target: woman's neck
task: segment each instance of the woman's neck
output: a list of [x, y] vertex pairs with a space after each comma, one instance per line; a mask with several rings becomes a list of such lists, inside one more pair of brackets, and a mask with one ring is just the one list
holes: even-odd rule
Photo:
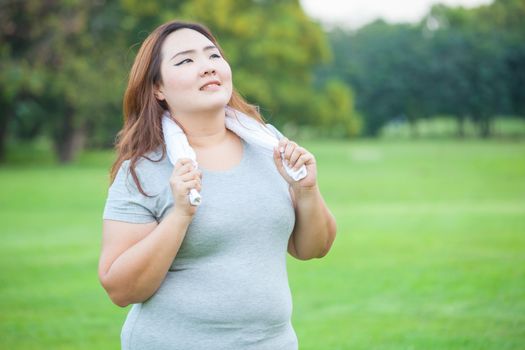
[[183, 127], [189, 143], [193, 148], [208, 148], [220, 144], [225, 141], [228, 136], [227, 130], [225, 126], [225, 110], [222, 109], [218, 111], [197, 113], [185, 114], [176, 114], [173, 116]]

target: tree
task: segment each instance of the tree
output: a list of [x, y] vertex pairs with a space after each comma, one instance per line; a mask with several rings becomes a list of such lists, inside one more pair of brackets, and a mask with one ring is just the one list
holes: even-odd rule
[[95, 146], [113, 145], [113, 138], [121, 124], [121, 102], [128, 72], [139, 45], [152, 30], [160, 24], [175, 18], [206, 23], [217, 36], [234, 71], [234, 81], [239, 90], [251, 102], [261, 105], [263, 114], [278, 126], [289, 120], [299, 123], [314, 122], [314, 101], [322, 92], [313, 88], [313, 67], [329, 58], [329, 50], [320, 26], [305, 15], [297, 0], [276, 1], [246, 0], [237, 1], [229, 0], [167, 1], [109, 0], [93, 2], [57, 0], [44, 1], [28, 0], [3, 3], [0, 13], [1, 38], [0, 45], [1, 68], [0, 75], [0, 105], [5, 112], [0, 119], [0, 157], [8, 131], [18, 137], [32, 137], [43, 132], [53, 139], [58, 158], [63, 162], [71, 161], [84, 144]]
[[322, 90], [322, 92], [316, 99], [316, 104], [315, 115], [317, 119], [316, 123], [325, 134], [331, 136], [346, 137], [344, 138], [354, 137], [360, 134], [362, 127], [362, 123], [361, 116], [355, 111], [353, 91], [344, 83], [336, 79], [329, 79], [326, 83]]
[[525, 2], [518, 0], [497, 0], [493, 4], [472, 9], [454, 8], [436, 4], [424, 19], [416, 25], [399, 24], [391, 25], [381, 21], [376, 21], [354, 32], [335, 30], [328, 34], [336, 57], [331, 65], [318, 70], [318, 76], [323, 74], [322, 81], [336, 76], [355, 89], [358, 110], [363, 114], [366, 134], [377, 135], [382, 126], [394, 117], [403, 116], [414, 126], [418, 119], [438, 114], [455, 115], [458, 121], [458, 135], [464, 135], [463, 125], [466, 118], [470, 118], [478, 125], [481, 137], [489, 137], [495, 116], [503, 114], [525, 114], [525, 29], [521, 21], [525, 16]]
[[381, 128], [392, 118], [401, 115], [406, 116], [413, 125], [419, 117], [427, 115], [426, 106], [425, 71], [422, 67], [422, 63], [426, 61], [426, 43], [417, 26], [409, 25], [390, 25], [382, 21], [378, 20], [362, 28], [354, 33], [348, 33], [338, 30], [330, 35], [335, 52], [333, 76], [342, 77], [346, 83], [354, 87], [356, 92], [357, 109], [364, 114], [365, 130], [367, 135], [376, 136]]
[[463, 120], [468, 117], [478, 124], [481, 137], [488, 137], [491, 132], [491, 125], [495, 116], [510, 109], [509, 91], [507, 81], [508, 73], [505, 61], [501, 32], [492, 26], [488, 26], [480, 21], [479, 11], [460, 8], [449, 8], [442, 5], [438, 5], [433, 7], [426, 21], [434, 23], [434, 29], [431, 33], [432, 39], [432, 53], [433, 61], [429, 68], [430, 74], [429, 81], [434, 82], [435, 86], [433, 100], [440, 104], [432, 106], [434, 113], [451, 113], [458, 117], [459, 135], [463, 135]]
[[228, 60], [233, 69], [234, 81], [240, 92], [251, 102], [262, 106], [262, 113], [278, 126], [282, 126], [285, 120], [299, 124], [308, 122], [314, 119], [312, 113], [314, 100], [317, 92], [312, 90], [314, 66], [329, 59], [329, 49], [320, 26], [307, 17], [296, 0], [276, 1], [234, 0], [203, 0], [188, 2], [181, 8], [181, 15], [185, 18], [203, 22], [215, 33], [225, 52]]
[[[118, 29], [110, 18], [103, 19], [102, 13], [114, 10], [116, 2], [100, 3], [93, 3], [78, 1], [41, 1], [9, 2], [3, 8], [1, 22], [4, 24], [2, 50], [7, 59], [6, 75], [0, 77], [1, 91], [13, 91], [2, 94], [4, 103], [8, 106], [3, 125], [16, 117], [16, 106], [27, 100], [31, 101], [31, 107], [33, 122], [40, 125], [52, 137], [58, 157], [61, 162], [71, 161], [76, 153], [83, 147], [89, 126], [95, 123], [99, 111], [115, 101], [113, 92], [118, 83], [106, 77], [116, 77], [117, 68], [115, 57], [111, 56], [112, 38], [112, 30]], [[12, 87], [13, 79], [10, 75], [14, 72], [20, 71], [23, 66], [22, 77], [15, 91]], [[9, 130], [6, 125], [3, 132]]]

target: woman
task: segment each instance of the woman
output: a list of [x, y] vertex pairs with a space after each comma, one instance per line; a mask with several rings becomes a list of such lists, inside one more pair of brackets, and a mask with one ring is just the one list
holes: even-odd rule
[[[100, 281], [114, 303], [122, 307], [133, 304], [121, 333], [122, 349], [297, 349], [297, 339], [291, 323], [292, 305], [286, 270], [286, 252], [301, 260], [323, 257], [330, 248], [336, 233], [335, 221], [325, 204], [317, 185], [315, 160], [311, 153], [282, 136], [274, 127], [267, 125], [280, 140], [272, 158], [225, 127], [225, 107], [234, 108], [263, 123], [256, 109], [244, 101], [233, 89], [231, 71], [215, 39], [203, 25], [174, 21], [160, 26], [144, 42], [135, 59], [124, 98], [125, 125], [119, 135], [117, 147], [118, 157], [111, 171], [112, 182], [104, 210], [103, 237], [99, 268]], [[173, 165], [167, 160], [160, 119], [166, 110], [183, 130], [196, 155], [198, 168], [187, 158], [180, 159]], [[298, 168], [306, 166], [308, 176], [295, 182], [283, 168], [281, 153], [288, 165]], [[202, 193], [203, 201], [199, 207], [188, 202], [190, 188]]]

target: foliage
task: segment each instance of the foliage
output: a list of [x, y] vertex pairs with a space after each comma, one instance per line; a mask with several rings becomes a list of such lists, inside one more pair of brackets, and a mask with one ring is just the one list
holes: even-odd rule
[[91, 2], [74, 0], [26, 1], [2, 1], [0, 10], [0, 161], [5, 155], [5, 145], [8, 140], [24, 139], [30, 140], [46, 134], [52, 139], [59, 161], [70, 162], [82, 147], [111, 147], [122, 122], [121, 101], [131, 63], [142, 40], [158, 25], [174, 18], [205, 23], [218, 38], [232, 67], [235, 86], [248, 101], [259, 106], [267, 121], [277, 126], [317, 128], [316, 134], [335, 137], [354, 137], [364, 131], [366, 135], [379, 135], [382, 128], [392, 120], [409, 124], [415, 136], [418, 121], [441, 114], [456, 116], [458, 135], [464, 135], [467, 119], [475, 122], [481, 136], [487, 137], [493, 134], [495, 115], [525, 116], [525, 27], [522, 20], [525, 16], [525, 6], [522, 0], [497, 0], [491, 4], [472, 9], [435, 5], [424, 19], [415, 25], [374, 22], [353, 33], [336, 28], [325, 35], [318, 24], [306, 16], [297, 0], [218, 0], [176, 1], [102, 0]]
[[387, 122], [394, 119], [404, 120], [415, 126], [416, 120], [439, 114], [455, 115], [458, 123], [458, 134], [464, 135], [464, 123], [466, 119], [473, 119], [478, 126], [480, 135], [486, 138], [491, 134], [494, 118], [498, 114], [525, 116], [525, 27], [522, 23], [525, 13], [525, 4], [519, 0], [497, 0], [493, 4], [472, 9], [454, 8], [436, 4], [424, 19], [416, 25], [398, 24], [391, 25], [378, 20], [354, 32], [346, 32], [340, 29], [332, 31], [329, 35], [335, 58], [332, 64], [317, 71], [322, 78], [338, 77], [354, 87], [357, 99], [357, 108], [364, 116], [366, 134], [376, 135]]
[[70, 161], [74, 154], [83, 147], [87, 129], [99, 122], [101, 113], [115, 113], [114, 105], [120, 99], [114, 92], [122, 87], [122, 79], [118, 79], [119, 66], [113, 48], [116, 43], [110, 34], [117, 29], [107, 12], [115, 12], [111, 3], [56, 0], [43, 2], [37, 1], [13, 1], [3, 5], [0, 20], [3, 25], [0, 46], [2, 52], [7, 53], [6, 67], [1, 71], [8, 72], [21, 72], [19, 79], [11, 79], [9, 74], [0, 77], [0, 87], [6, 112], [2, 117], [5, 122], [2, 141], [5, 142], [6, 135], [9, 130], [7, 121], [14, 118], [20, 134], [26, 132], [24, 125], [34, 129], [28, 135], [34, 137], [40, 132], [44, 132], [52, 136], [59, 159], [63, 161]]
[[[326, 91], [313, 88], [313, 67], [329, 60], [330, 52], [320, 26], [307, 17], [296, 0], [279, 1], [233, 0], [166, 1], [111, 0], [91, 2], [64, 0], [41, 1], [31, 0], [22, 2], [11, 1], [2, 6], [0, 18], [2, 33], [0, 48], [2, 63], [0, 74], [0, 103], [5, 111], [2, 115], [0, 126], [2, 145], [8, 137], [32, 139], [43, 133], [52, 136], [60, 161], [71, 161], [77, 152], [86, 145], [93, 147], [112, 145], [114, 136], [121, 126], [121, 100], [133, 56], [141, 42], [156, 26], [173, 19], [201, 22], [208, 26], [217, 37], [232, 67], [236, 87], [250, 102], [260, 106], [265, 117], [279, 127], [288, 122], [322, 127], [327, 125], [327, 118], [334, 115], [334, 122], [344, 117], [351, 118], [353, 110], [342, 110], [337, 101], [332, 104], [325, 104], [323, 123], [315, 114], [317, 100], [335, 100]], [[352, 97], [340, 93], [336, 95], [348, 109], [352, 106], [344, 101]], [[344, 135], [356, 135], [357, 124], [353, 123], [352, 131]]]

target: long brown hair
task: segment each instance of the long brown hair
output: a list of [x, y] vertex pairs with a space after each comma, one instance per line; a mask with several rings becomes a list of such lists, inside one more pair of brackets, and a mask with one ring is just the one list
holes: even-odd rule
[[[162, 45], [168, 35], [177, 30], [184, 28], [192, 29], [204, 35], [218, 48], [222, 56], [225, 57], [222, 50], [208, 28], [202, 24], [179, 21], [175, 20], [164, 24], [155, 29], [144, 41], [136, 57], [130, 72], [128, 84], [124, 96], [123, 103], [124, 125], [117, 135], [115, 148], [117, 153], [117, 160], [113, 163], [110, 173], [110, 183], [113, 182], [119, 169], [124, 161], [130, 159], [129, 169], [135, 183], [142, 194], [148, 196], [143, 190], [136, 173], [135, 168], [137, 162], [141, 156], [151, 161], [161, 161], [166, 155], [166, 148], [163, 138], [161, 119], [163, 112], [169, 108], [164, 101], [157, 100], [154, 94], [154, 88], [162, 83], [160, 68], [162, 58], [161, 51]], [[256, 106], [247, 103], [233, 87], [232, 95], [228, 105], [263, 123], [264, 121]], [[156, 150], [160, 145], [162, 150], [162, 155], [160, 159], [154, 160], [147, 158], [146, 153]]]

